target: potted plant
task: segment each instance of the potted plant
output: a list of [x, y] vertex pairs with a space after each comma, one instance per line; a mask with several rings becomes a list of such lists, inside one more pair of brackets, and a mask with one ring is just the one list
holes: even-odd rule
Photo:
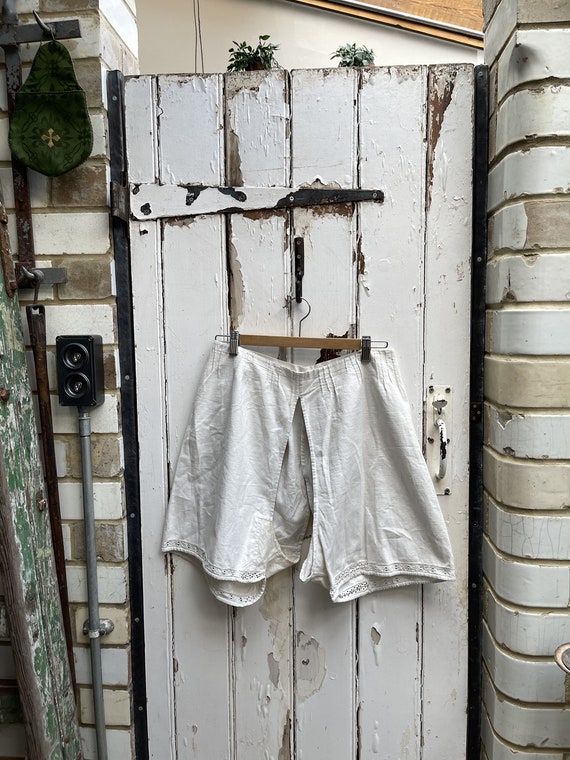
[[357, 46], [355, 43], [351, 44], [347, 43], [338, 47], [331, 57], [331, 59], [335, 58], [339, 58], [338, 67], [353, 67], [374, 66], [374, 51], [364, 46]]
[[274, 57], [274, 53], [280, 46], [267, 41], [271, 35], [259, 35], [259, 40], [258, 45], [254, 48], [245, 42], [238, 43], [233, 40], [234, 47], [229, 49], [230, 56], [227, 68], [228, 71], [244, 71], [270, 69], [279, 66]]

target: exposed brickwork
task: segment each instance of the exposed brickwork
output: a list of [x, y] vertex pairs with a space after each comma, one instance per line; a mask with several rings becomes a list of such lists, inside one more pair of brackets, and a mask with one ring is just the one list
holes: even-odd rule
[[491, 70], [488, 302], [489, 309], [486, 369], [486, 445], [484, 471], [486, 494], [484, 569], [486, 580], [484, 639], [484, 695], [483, 728], [484, 757], [494, 760], [515, 754], [533, 760], [548, 754], [549, 760], [564, 760], [570, 754], [570, 728], [564, 708], [568, 705], [567, 679], [552, 659], [555, 646], [570, 640], [568, 531], [570, 527], [570, 448], [568, 434], [570, 423], [570, 343], [565, 339], [570, 239], [567, 222], [570, 205], [567, 177], [569, 173], [568, 128], [567, 47], [570, 6], [557, 0], [539, 3], [528, 0], [491, 1], [483, 3], [487, 25], [486, 58]]
[[[117, 384], [117, 341], [112, 250], [108, 204], [109, 167], [105, 83], [107, 70], [116, 69], [135, 74], [137, 67], [135, 10], [133, 2], [106, 3], [112, 11], [102, 14], [99, 0], [18, 0], [16, 7], [21, 24], [33, 22], [32, 11], [37, 10], [44, 19], [79, 18], [82, 38], [64, 42], [73, 58], [78, 81], [85, 90], [94, 133], [94, 146], [90, 158], [81, 166], [61, 177], [51, 178], [29, 172], [37, 266], [55, 266], [67, 269], [67, 283], [56, 287], [42, 286], [39, 300], [46, 305], [47, 335], [57, 457], [64, 539], [68, 564], [68, 579], [78, 683], [78, 711], [82, 727], [86, 760], [96, 757], [90, 682], [89, 639], [81, 631], [87, 618], [80, 461], [76, 411], [59, 407], [56, 396], [54, 346], [56, 334], [102, 334], [104, 346], [106, 404], [92, 412], [93, 441], [92, 446], [97, 551], [99, 562], [100, 617], [114, 620], [115, 632], [102, 640], [106, 715], [110, 757], [132, 757], [132, 719], [130, 701], [130, 626], [128, 606], [128, 573], [123, 478], [123, 456], [120, 429], [120, 390]], [[0, 758], [24, 758], [25, 744], [22, 728], [16, 724], [2, 724], [0, 714]], [[17, 253], [10, 171], [6, 162], [0, 172], [9, 217], [9, 229], [13, 251]], [[9, 162], [5, 86], [0, 87], [0, 161]], [[8, 652], [8, 623], [0, 589], [0, 645]], [[25, 75], [38, 46], [29, 44], [21, 49]], [[31, 293], [24, 293], [21, 301], [29, 301]], [[4, 681], [14, 691], [15, 684]]]

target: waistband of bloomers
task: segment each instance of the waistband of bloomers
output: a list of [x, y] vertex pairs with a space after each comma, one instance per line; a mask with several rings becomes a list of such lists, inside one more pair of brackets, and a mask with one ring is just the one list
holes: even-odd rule
[[[316, 377], [323, 374], [331, 376], [354, 370], [358, 372], [369, 362], [362, 362], [359, 350], [315, 364], [305, 366], [260, 353], [245, 347], [239, 347], [237, 356], [230, 356], [229, 351], [229, 345], [215, 340], [212, 345], [212, 355], [219, 359], [233, 361], [237, 359], [286, 375], [305, 378]], [[396, 356], [394, 350], [387, 348], [372, 350], [371, 361], [377, 365], [384, 365], [387, 369], [396, 367]]]

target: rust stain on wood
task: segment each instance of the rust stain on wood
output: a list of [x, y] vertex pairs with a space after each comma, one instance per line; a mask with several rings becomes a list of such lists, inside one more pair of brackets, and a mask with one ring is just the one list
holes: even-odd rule
[[346, 202], [344, 203], [340, 203], [321, 205], [317, 205], [308, 207], [312, 218], [326, 217], [332, 214], [341, 217], [352, 218], [354, 213], [355, 205], [351, 202]]
[[243, 218], [255, 221], [264, 220], [270, 220], [280, 216], [286, 218], [287, 212], [283, 210], [262, 209], [260, 210], [256, 210], [246, 211], [242, 212]]
[[[316, 364], [331, 360], [331, 359], [338, 358], [341, 354], [341, 349], [322, 348], [320, 352], [319, 358], [317, 359]], [[348, 330], [342, 335], [336, 335], [332, 333], [328, 333], [326, 337], [329, 338], [349, 338], [349, 332]]]
[[353, 252], [353, 261], [356, 265], [357, 273], [360, 277], [361, 276], [365, 275], [366, 271], [366, 260], [364, 255], [361, 250]]

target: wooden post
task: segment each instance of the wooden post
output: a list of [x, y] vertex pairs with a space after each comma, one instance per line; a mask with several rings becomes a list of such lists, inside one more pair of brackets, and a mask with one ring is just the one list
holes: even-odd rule
[[[42, 467], [39, 459], [36, 426], [28, 377], [17, 296], [9, 294], [10, 289], [0, 287], [0, 428], [2, 432], [0, 444], [0, 567], [11, 634], [11, 640], [28, 745], [28, 755], [36, 760], [76, 760], [82, 757], [81, 752], [73, 689], [66, 649], [60, 601], [56, 579], [47, 504], [43, 489]], [[4, 206], [0, 199], [0, 241], [5, 249], [9, 245], [6, 229], [7, 220]], [[2, 250], [4, 281], [11, 279], [9, 250]]]

